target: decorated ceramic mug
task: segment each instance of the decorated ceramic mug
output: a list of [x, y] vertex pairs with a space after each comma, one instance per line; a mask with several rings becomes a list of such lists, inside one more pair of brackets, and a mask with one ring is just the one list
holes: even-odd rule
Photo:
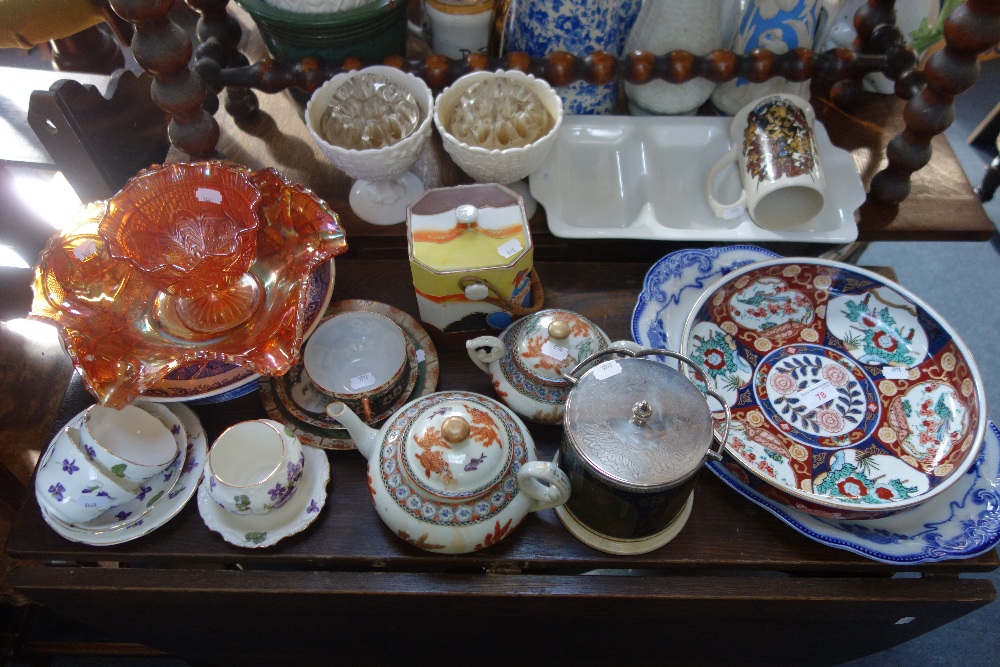
[[301, 444], [294, 436], [286, 434], [279, 423], [268, 420], [251, 420], [235, 424], [222, 433], [213, 444], [205, 461], [204, 482], [208, 484], [208, 493], [221, 507], [236, 514], [262, 515], [285, 504], [294, 494], [301, 479], [305, 462]]
[[[813, 128], [815, 112], [806, 100], [794, 95], [779, 93], [753, 101], [735, 114], [730, 130], [733, 148], [710, 169], [705, 187], [708, 203], [718, 217], [728, 219], [738, 217], [746, 211], [759, 227], [776, 231], [788, 230], [807, 223], [822, 211], [826, 196], [826, 179], [819, 157]], [[741, 185], [741, 193], [735, 201], [727, 203], [718, 201], [714, 194], [716, 178], [721, 170], [733, 162], [737, 164]]]

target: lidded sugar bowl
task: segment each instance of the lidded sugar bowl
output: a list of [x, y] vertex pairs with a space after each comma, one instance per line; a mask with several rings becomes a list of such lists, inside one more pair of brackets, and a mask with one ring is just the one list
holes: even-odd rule
[[525, 426], [511, 410], [491, 398], [464, 391], [437, 392], [411, 401], [394, 413], [378, 431], [367, 426], [341, 402], [327, 406], [328, 416], [339, 421], [349, 432], [359, 451], [368, 459], [369, 490], [378, 515], [395, 534], [413, 546], [439, 553], [466, 553], [493, 545], [518, 526], [529, 512], [552, 508], [566, 502], [570, 494], [569, 480], [554, 462], [538, 461], [533, 441]]
[[[565, 527], [582, 542], [604, 552], [622, 554], [646, 553], [662, 546], [678, 534], [687, 521], [693, 502], [693, 486], [706, 458], [720, 460], [729, 429], [729, 407], [713, 389], [702, 390], [682, 372], [647, 357], [655, 354], [674, 358], [692, 368], [704, 387], [704, 377], [696, 365], [681, 354], [659, 349], [633, 350], [614, 349], [592, 355], [564, 374], [572, 386], [566, 404], [559, 464], [570, 479], [572, 494], [568, 502], [555, 510]], [[711, 396], [725, 412], [725, 422], [720, 434], [707, 397]], [[623, 356], [588, 367], [610, 352]]]
[[520, 319], [503, 331], [499, 336], [480, 336], [466, 342], [467, 351], [478, 367], [489, 375], [497, 395], [520, 416], [539, 423], [557, 424], [562, 420], [564, 404], [571, 386], [561, 372], [573, 368], [581, 359], [610, 347], [609, 338], [598, 326], [584, 316], [563, 309], [546, 309]]

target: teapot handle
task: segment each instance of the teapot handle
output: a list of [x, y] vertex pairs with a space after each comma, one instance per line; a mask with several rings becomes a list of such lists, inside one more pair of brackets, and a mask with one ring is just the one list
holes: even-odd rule
[[611, 354], [623, 355], [635, 358], [649, 356], [667, 356], [685, 364], [692, 370], [704, 387], [703, 392], [717, 401], [725, 413], [725, 422], [721, 434], [717, 429], [713, 429], [713, 444], [705, 454], [717, 461], [721, 461], [731, 424], [731, 410], [726, 400], [717, 392], [709, 388], [707, 378], [699, 366], [686, 356], [669, 350], [656, 348], [636, 349], [631, 346], [620, 345], [596, 352], [581, 360], [578, 364], [568, 371], [563, 373], [563, 377], [574, 387], [580, 378], [576, 375], [594, 361], [604, 356]]
[[490, 370], [488, 366], [491, 363], [500, 360], [506, 353], [505, 345], [498, 337], [492, 336], [480, 336], [466, 342], [466, 348], [469, 355], [473, 362], [484, 372], [490, 376]]
[[571, 486], [569, 478], [558, 466], [559, 452], [552, 461], [530, 461], [522, 465], [517, 475], [518, 486], [532, 501], [531, 511], [538, 511], [554, 508], [563, 504], [568, 501], [571, 491]]

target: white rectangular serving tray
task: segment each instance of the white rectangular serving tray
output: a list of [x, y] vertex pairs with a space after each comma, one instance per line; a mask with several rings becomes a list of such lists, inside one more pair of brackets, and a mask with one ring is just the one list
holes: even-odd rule
[[[543, 165], [529, 177], [530, 192], [545, 209], [550, 232], [562, 238], [616, 238], [734, 242], [754, 241], [848, 243], [858, 238], [855, 211], [867, 197], [851, 154], [834, 146], [821, 122], [815, 126], [819, 155], [826, 173], [828, 192], [824, 208], [815, 219], [793, 230], [777, 232], [757, 227], [746, 213], [730, 220], [718, 219], [709, 207], [704, 194], [708, 171], [730, 148], [730, 117], [650, 117], [569, 115], [564, 118], [558, 139]], [[736, 163], [723, 169], [716, 183], [716, 196], [722, 201], [735, 201], [740, 193]]]

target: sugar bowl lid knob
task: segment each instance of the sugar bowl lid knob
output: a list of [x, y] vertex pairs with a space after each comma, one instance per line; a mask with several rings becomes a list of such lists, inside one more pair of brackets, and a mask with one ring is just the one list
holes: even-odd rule
[[563, 340], [569, 337], [570, 331], [570, 327], [567, 322], [560, 320], [553, 320], [548, 326], [547, 330], [550, 337], [556, 340]]

